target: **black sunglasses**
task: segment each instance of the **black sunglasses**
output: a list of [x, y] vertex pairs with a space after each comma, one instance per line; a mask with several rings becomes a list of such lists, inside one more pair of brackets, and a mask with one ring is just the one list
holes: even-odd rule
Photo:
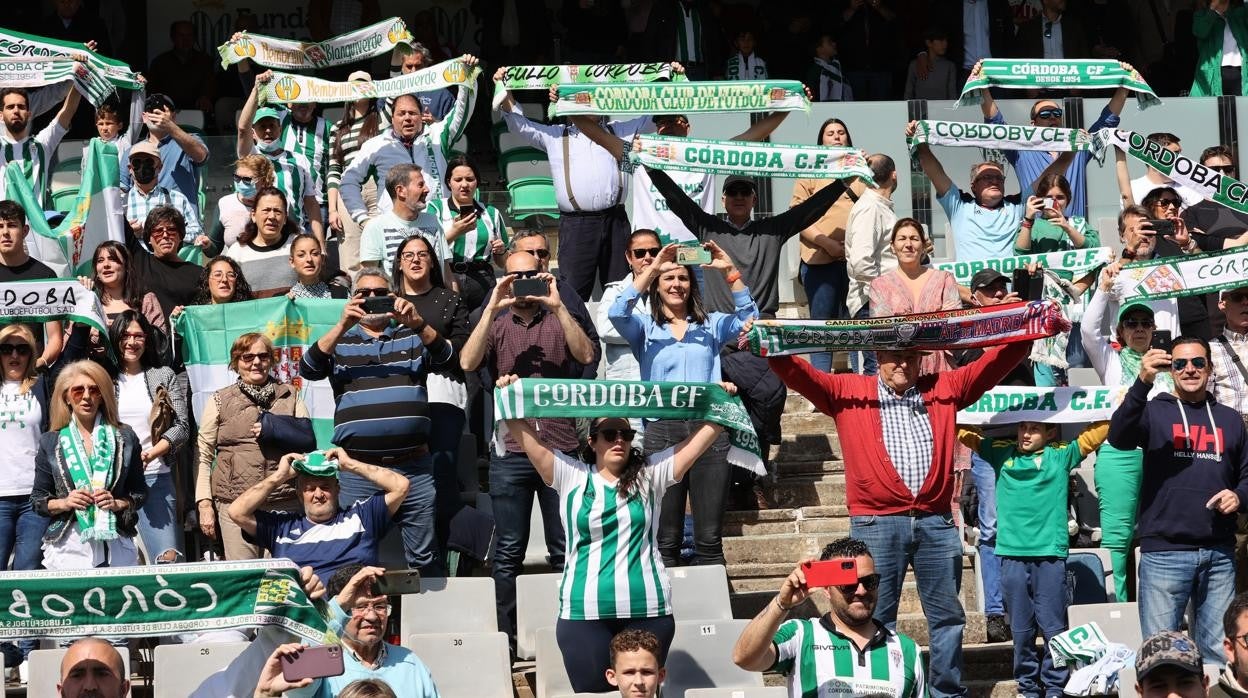
[[20, 344], [9, 344], [0, 344], [0, 355], [8, 356], [15, 353], [19, 356], [24, 357], [29, 357], [33, 351], [29, 345], [24, 343]]
[[1035, 118], [1062, 118], [1064, 113], [1063, 109], [1054, 107], [1041, 109], [1035, 113]]
[[753, 187], [745, 186], [733, 186], [724, 190], [725, 195], [730, 196], [747, 196], [754, 193]]
[[357, 288], [354, 293], [355, 296], [360, 298], [375, 297], [381, 297], [388, 296], [390, 292], [387, 288]]
[[544, 259], [549, 258], [550, 254], [549, 250], [545, 249], [537, 249], [535, 250], [526, 250], [524, 251], [540, 259]]
[[1235, 171], [1236, 167], [1233, 165], [1208, 165], [1207, 168], [1224, 174], [1231, 173]]
[[1124, 328], [1133, 329], [1142, 328], [1147, 329], [1155, 327], [1153, 320], [1145, 319], [1131, 318], [1123, 321]]
[[632, 250], [632, 256], [636, 259], [641, 259], [645, 257], [657, 257], [661, 251], [661, 248], [657, 247], [652, 247], [650, 248], [637, 248]]
[[614, 442], [618, 439], [622, 438], [626, 442], [632, 442], [636, 435], [636, 430], [631, 428], [618, 429], [614, 428], [606, 428], [596, 431], [596, 435], [601, 437], [608, 442]]
[[856, 592], [859, 585], [863, 586], [867, 591], [872, 591], [878, 588], [880, 581], [880, 574], [875, 573], [865, 576], [859, 578], [857, 584], [847, 585], [838, 585], [837, 588], [846, 596], [851, 596]]
[[1209, 363], [1205, 357], [1194, 357], [1190, 359], [1182, 358], [1177, 358], [1172, 360], [1172, 371], [1181, 371], [1185, 369], [1189, 362], [1196, 370], [1204, 370]]
[[1177, 207], [1182, 207], [1182, 199], [1171, 197], [1165, 197], [1157, 200], [1157, 205], [1164, 207], [1170, 206]]
[[542, 273], [540, 270], [528, 270], [522, 271], [512, 272], [509, 274], [517, 279], [522, 279], [533, 278]]

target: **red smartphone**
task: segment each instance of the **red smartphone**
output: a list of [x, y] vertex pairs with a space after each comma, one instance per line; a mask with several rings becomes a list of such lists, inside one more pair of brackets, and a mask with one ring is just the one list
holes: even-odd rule
[[325, 645], [305, 648], [293, 657], [282, 657], [282, 672], [285, 680], [292, 683], [307, 678], [315, 679], [342, 675], [345, 670], [341, 645]]
[[802, 563], [801, 567], [808, 587], [827, 587], [859, 584], [855, 558], [834, 558], [824, 561], [814, 561]]

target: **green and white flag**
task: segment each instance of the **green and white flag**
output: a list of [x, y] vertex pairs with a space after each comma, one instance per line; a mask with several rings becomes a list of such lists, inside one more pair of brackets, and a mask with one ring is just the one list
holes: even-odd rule
[[963, 425], [995, 425], [1014, 424], [1025, 421], [1055, 424], [1085, 424], [1109, 419], [1124, 395], [1128, 386], [1098, 387], [995, 387], [974, 403], [958, 412], [957, 423]]
[[260, 103], [343, 103], [365, 98], [371, 99], [386, 98], [435, 90], [453, 86], [461, 86], [465, 89], [475, 89], [480, 69], [474, 66], [470, 67], [459, 59], [452, 59], [415, 72], [387, 79], [369, 82], [335, 82], [309, 76], [275, 72], [271, 80], [261, 88], [259, 95]]
[[397, 17], [392, 17], [371, 25], [319, 42], [306, 42], [243, 32], [241, 36], [218, 47], [222, 68], [249, 59], [262, 66], [284, 70], [317, 69], [357, 62], [387, 53], [399, 45], [410, 45], [413, 39], [403, 20]]
[[1124, 265], [1120, 271], [1122, 294], [1120, 302], [1157, 300], [1161, 299], [1202, 294], [1248, 286], [1248, 247], [1237, 247], [1216, 252], [1143, 260]]
[[957, 122], [923, 120], [917, 122], [916, 133], [907, 140], [911, 153], [921, 144], [961, 147], [975, 147], [988, 149], [1054, 152], [1079, 151], [1092, 151], [1098, 159], [1102, 156], [1104, 143], [1083, 129], [1071, 129], [1025, 125]]
[[43, 279], [31, 281], [0, 282], [0, 325], [16, 323], [39, 323], [56, 320], [67, 320], [87, 325], [106, 335], [109, 331], [103, 307], [97, 295], [85, 287], [77, 279]]
[[32, 232], [26, 242], [29, 254], [50, 267], [60, 276], [92, 275], [91, 256], [98, 245], [109, 240], [124, 242], [124, 201], [119, 188], [119, 165], [116, 145], [92, 139], [82, 162], [81, 178], [77, 198], [60, 224], [53, 229], [41, 214], [45, 207], [17, 163], [10, 163], [5, 170], [5, 197], [18, 202], [28, 213], [28, 223]]
[[0, 28], [0, 57], [30, 59], [49, 57], [84, 57], [87, 64], [100, 73], [117, 89], [142, 90], [144, 85], [139, 79], [139, 75], [123, 62], [103, 56], [91, 50], [83, 43], [48, 38]]
[[109, 567], [80, 570], [51, 570], [0, 572], [0, 639], [151, 636], [275, 625], [317, 644], [333, 641], [321, 603], [309, 600], [300, 583], [299, 567], [287, 559], [177, 564], [142, 567]]
[[865, 152], [855, 148], [781, 144], [644, 135], [637, 138], [641, 150], [630, 151], [631, 161], [657, 169], [729, 175], [773, 177], [839, 179], [857, 178], [874, 187], [874, 174], [867, 164]]
[[1206, 199], [1242, 213], [1248, 213], [1248, 185], [1230, 176], [1209, 168], [1183, 155], [1174, 153], [1155, 141], [1151, 141], [1142, 134], [1130, 131], [1105, 129], [1097, 133], [1107, 144], [1118, 148], [1137, 160], [1157, 170], [1175, 182], [1199, 193]]
[[810, 103], [801, 82], [792, 80], [762, 80], [758, 81], [676, 82], [593, 85], [559, 85], [556, 101], [550, 107], [550, 116], [638, 114], [683, 114], [729, 112], [809, 111]]
[[206, 403], [214, 392], [237, 382], [237, 374], [228, 368], [231, 347], [236, 338], [247, 332], [260, 332], [271, 339], [278, 353], [272, 368], [273, 375], [280, 381], [294, 386], [308, 409], [320, 448], [329, 448], [336, 403], [328, 381], [306, 381], [299, 376], [299, 363], [307, 347], [328, 331], [341, 317], [346, 301], [326, 299], [291, 299], [280, 297], [226, 304], [189, 306], [174, 319], [174, 332], [183, 339], [184, 360], [190, 382], [194, 414], [199, 418]]
[[674, 72], [670, 61], [633, 64], [554, 65], [542, 66], [510, 66], [505, 68], [501, 79], [494, 82], [495, 89], [494, 108], [498, 108], [508, 91], [523, 90], [547, 90], [551, 87], [564, 84], [592, 84], [641, 83], [665, 80], [679, 82], [688, 80], [684, 74]]
[[[1110, 643], [1097, 623], [1090, 622], [1054, 636], [1050, 642], [1050, 650], [1054, 665], [1058, 667], [1068, 666], [1084, 667], [1095, 662], [1112, 649]], [[1131, 648], [1124, 647], [1124, 651], [1131, 652]]]
[[[766, 472], [762, 460], [762, 450], [748, 413], [737, 396], [731, 395], [718, 384], [697, 383], [521, 378], [504, 388], [496, 388], [494, 394], [495, 420], [553, 418], [595, 418], [606, 417], [702, 420], [722, 425], [731, 432], [728, 461], [763, 476]], [[500, 425], [496, 428], [497, 446], [501, 447], [501, 431], [504, 427]]]
[[1018, 269], [1024, 269], [1030, 264], [1039, 262], [1044, 269], [1069, 272], [1076, 279], [1109, 262], [1114, 254], [1109, 247], [1098, 247], [1077, 250], [1063, 251], [970, 261], [936, 263], [936, 268], [953, 274], [958, 284], [968, 287], [973, 276], [982, 269], [991, 269], [1008, 276]]
[[33, 59], [19, 58], [0, 58], [0, 88], [11, 88], [34, 89], [71, 81], [77, 90], [94, 106], [102, 104], [115, 90], [105, 75], [84, 61], [85, 53], [75, 57], [46, 57]]
[[987, 58], [970, 74], [955, 107], [979, 104], [982, 100], [980, 89], [993, 88], [1040, 90], [1091, 90], [1124, 87], [1136, 93], [1138, 105], [1142, 109], [1162, 103], [1137, 70], [1125, 68], [1123, 63], [1112, 60], [1021, 59]]

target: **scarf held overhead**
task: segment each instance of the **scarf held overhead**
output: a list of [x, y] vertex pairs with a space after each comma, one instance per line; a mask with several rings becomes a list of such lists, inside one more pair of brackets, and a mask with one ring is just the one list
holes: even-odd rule
[[242, 32], [238, 39], [229, 41], [218, 47], [222, 68], [249, 59], [262, 66], [290, 70], [323, 68], [352, 63], [387, 53], [399, 45], [411, 45], [412, 37], [402, 19], [393, 16], [369, 26], [319, 42], [305, 42]]
[[1045, 270], [1070, 272], [1076, 279], [1109, 262], [1112, 256], [1112, 250], [1107, 247], [1074, 250], [1035, 254], [1027, 254], [1010, 257], [958, 262], [944, 262], [935, 264], [935, 268], [952, 273], [958, 285], [969, 286], [972, 278], [976, 273], [984, 269], [991, 269], [1008, 276], [1018, 269], [1024, 269], [1030, 264], [1039, 262]]
[[982, 60], [968, 77], [955, 108], [978, 104], [983, 100], [979, 89], [992, 88], [1039, 90], [1102, 89], [1124, 87], [1136, 93], [1138, 105], [1142, 109], [1162, 103], [1137, 70], [1124, 68], [1122, 63], [1112, 60], [1041, 60], [988, 58]]
[[0, 57], [0, 88], [39, 88], [63, 82], [72, 82], [75, 88], [93, 105], [99, 107], [116, 89], [103, 73], [85, 61], [85, 53], [66, 57], [48, 57], [33, 59]]
[[920, 144], [960, 147], [976, 147], [988, 149], [1052, 152], [1091, 151], [1098, 159], [1102, 156], [1104, 144], [1086, 130], [1026, 125], [956, 122], [922, 120], [917, 122], [915, 134], [908, 139], [908, 146], [912, 154]]
[[600, 64], [582, 65], [510, 66], [505, 68], [501, 80], [494, 81], [495, 89], [494, 108], [498, 108], [508, 91], [521, 90], [546, 90], [552, 87], [565, 84], [593, 84], [640, 83], [667, 80], [679, 82], [688, 80], [684, 74], [674, 72], [670, 62], [653, 62], [630, 64]]
[[151, 636], [271, 625], [283, 628], [315, 643], [326, 643], [328, 626], [324, 616], [301, 588], [298, 567], [287, 559], [239, 562], [168, 564], [150, 567], [123, 567], [80, 570], [43, 570], [0, 573], [0, 639], [49, 637], [48, 638]]
[[974, 403], [958, 412], [957, 423], [964, 425], [993, 425], [1014, 424], [1025, 421], [1055, 424], [1082, 424], [1109, 419], [1125, 392], [1125, 386], [1099, 387], [997, 387], [987, 392]]
[[1204, 198], [1241, 213], [1248, 213], [1248, 185], [1230, 176], [1204, 166], [1188, 157], [1173, 152], [1155, 141], [1151, 141], [1141, 134], [1129, 131], [1105, 129], [1097, 132], [1098, 137], [1102, 137], [1106, 144], [1114, 146], [1148, 166], [1154, 168], [1173, 181], [1200, 193]]
[[1210, 293], [1244, 286], [1248, 277], [1248, 248], [1240, 247], [1207, 253], [1137, 261], [1122, 267], [1120, 274], [1127, 282], [1123, 289], [1121, 302], [1153, 300]]
[[731, 395], [718, 384], [694, 383], [521, 378], [507, 387], [495, 389], [495, 420], [549, 418], [596, 418], [607, 417], [702, 420], [722, 425], [730, 431], [729, 462], [748, 469], [760, 475], [765, 474], [760, 444], [748, 414], [738, 397]]
[[973, 348], [1040, 339], [1070, 329], [1070, 324], [1062, 315], [1059, 305], [1049, 300], [1005, 304], [989, 307], [886, 317], [840, 320], [756, 320], [746, 338], [751, 352], [763, 357], [841, 350], [949, 350]]
[[728, 175], [830, 179], [846, 179], [857, 177], [872, 187], [874, 175], [867, 163], [866, 153], [856, 148], [778, 144], [645, 135], [635, 139], [641, 148], [630, 153], [631, 161], [657, 169]]
[[144, 85], [139, 79], [139, 75], [123, 62], [103, 56], [91, 50], [83, 43], [48, 38], [0, 28], [0, 57], [31, 59], [50, 57], [70, 57], [79, 56], [94, 69], [102, 74], [114, 87], [122, 89], [142, 90]]
[[469, 66], [459, 59], [452, 59], [409, 74], [371, 82], [334, 82], [309, 76], [275, 72], [269, 82], [265, 84], [259, 94], [260, 103], [335, 103], [350, 102], [360, 99], [388, 98], [458, 86], [464, 89], [475, 89], [476, 81], [481, 69]]
[[800, 82], [792, 80], [762, 80], [756, 81], [685, 82], [594, 85], [559, 85], [556, 99], [550, 107], [550, 116], [637, 114], [683, 114], [725, 112], [809, 111], [810, 103]]

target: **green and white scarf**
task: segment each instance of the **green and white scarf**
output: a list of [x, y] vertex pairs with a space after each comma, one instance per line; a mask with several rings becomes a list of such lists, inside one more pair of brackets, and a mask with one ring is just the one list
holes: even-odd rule
[[757, 81], [743, 81], [648, 83], [597, 85], [559, 85], [556, 99], [550, 107], [550, 116], [637, 114], [682, 114], [732, 112], [809, 111], [810, 103], [800, 82], [792, 80], [761, 80]]
[[222, 68], [249, 59], [262, 66], [287, 70], [316, 69], [352, 63], [388, 53], [399, 45], [410, 45], [413, 39], [402, 19], [392, 17], [369, 26], [319, 42], [304, 42], [243, 32], [241, 37], [218, 47]]
[[[729, 462], [764, 476], [762, 450], [748, 413], [737, 396], [731, 395], [718, 384], [694, 383], [521, 378], [507, 387], [495, 389], [494, 408], [496, 421], [511, 419], [622, 417], [685, 420], [703, 420], [722, 425], [730, 431]], [[501, 448], [501, 438], [497, 438], [495, 446]], [[495, 429], [501, 437], [502, 424]]]
[[1069, 666], [1080, 667], [1090, 665], [1111, 649], [1109, 642], [1100, 628], [1094, 621], [1055, 635], [1049, 643], [1054, 665], [1058, 667]]
[[[58, 450], [64, 461], [74, 489], [91, 493], [110, 487], [116, 475], [119, 444], [115, 429], [97, 415], [96, 421], [91, 434], [92, 450], [88, 453], [76, 423], [76, 417], [72, 418], [69, 424], [59, 431]], [[109, 541], [117, 538], [116, 515], [93, 504], [85, 509], [75, 511], [80, 537], [88, 541]]]
[[339, 103], [365, 99], [389, 98], [441, 89], [453, 86], [461, 86], [466, 89], [474, 89], [480, 71], [479, 67], [469, 68], [461, 59], [452, 59], [416, 72], [371, 82], [334, 82], [309, 76], [275, 72], [270, 82], [264, 85], [259, 94], [260, 103]]
[[319, 602], [310, 600], [301, 587], [298, 567], [289, 560], [259, 560], [234, 562], [173, 564], [145, 567], [123, 567], [70, 570], [13, 571], [0, 574], [0, 639], [31, 638], [72, 638], [87, 635], [112, 638], [161, 635], [277, 625], [314, 643], [335, 642]]
[[[1143, 354], [1125, 345], [1120, 348], [1118, 354], [1121, 368], [1120, 377], [1122, 385], [1127, 386], [1134, 384], [1139, 375], [1142, 365]], [[1172, 391], [1174, 387], [1173, 380], [1169, 373], [1158, 373], [1155, 377], [1154, 382], [1167, 392]]]
[[1204, 198], [1241, 213], [1248, 213], [1248, 185], [1230, 176], [1208, 168], [1185, 156], [1173, 152], [1156, 142], [1148, 140], [1144, 135], [1130, 131], [1105, 129], [1096, 133], [1107, 144], [1118, 148], [1137, 160], [1156, 169], [1176, 183], [1200, 193]]
[[947, 350], [966, 349], [1039, 339], [1071, 328], [1056, 302], [1046, 300], [1011, 303], [988, 307], [897, 316], [841, 320], [756, 320], [746, 337], [751, 353], [764, 357], [841, 350]]
[[1086, 424], [1109, 419], [1125, 393], [1125, 388], [1118, 386], [1093, 387], [996, 387], [981, 396], [979, 400], [958, 412], [957, 425], [995, 425], [1014, 424], [1025, 421], [1059, 424]]
[[123, 62], [103, 56], [91, 50], [83, 43], [55, 39], [18, 32], [10, 29], [0, 29], [0, 55], [6, 58], [37, 59], [48, 57], [82, 57], [94, 69], [100, 73], [116, 88], [134, 90], [143, 90], [144, 84], [139, 80], [139, 75]]
[[958, 284], [964, 286], [969, 286], [972, 278], [976, 273], [984, 269], [991, 269], [1008, 276], [1018, 269], [1024, 269], [1030, 264], [1039, 262], [1045, 270], [1070, 272], [1073, 278], [1078, 278], [1109, 262], [1112, 256], [1112, 250], [1107, 247], [1091, 248], [1035, 254], [1027, 254], [1010, 257], [958, 262], [943, 262], [935, 264], [935, 268], [952, 273]]
[[983, 100], [979, 89], [994, 88], [1040, 90], [1102, 89], [1124, 87], [1135, 92], [1141, 109], [1162, 103], [1138, 71], [1125, 69], [1122, 63], [1112, 60], [1041, 60], [988, 58], [981, 61], [979, 68], [970, 74], [955, 107], [978, 104]]
[[1102, 156], [1104, 143], [1085, 130], [1023, 125], [934, 121], [918, 121], [915, 134], [908, 139], [908, 147], [912, 153], [921, 144], [961, 147], [976, 147], [988, 149], [1036, 151], [1049, 152], [1092, 151], [1098, 159]]
[[656, 169], [744, 176], [831, 179], [847, 179], [856, 177], [874, 187], [874, 175], [867, 163], [865, 152], [855, 148], [806, 145], [796, 145], [644, 135], [637, 139], [641, 149], [630, 151], [630, 160]]
[[1248, 275], [1248, 248], [1240, 247], [1213, 252], [1136, 261], [1123, 266], [1119, 274], [1123, 279], [1123, 289], [1120, 302], [1147, 301], [1209, 293], [1243, 286]]
[[54, 84], [72, 81], [78, 91], [94, 106], [100, 106], [116, 89], [105, 75], [85, 61], [86, 54], [77, 54], [76, 57], [44, 57], [35, 59], [17, 58], [0, 58], [0, 88], [39, 88]]
[[679, 82], [688, 80], [684, 74], [674, 72], [670, 62], [653, 62], [649, 63], [527, 66], [510, 66], [505, 68], [501, 80], [494, 80], [495, 93], [494, 108], [498, 108], [508, 91], [525, 90], [547, 90], [551, 87], [566, 84], [605, 84], [642, 83], [666, 80]]

